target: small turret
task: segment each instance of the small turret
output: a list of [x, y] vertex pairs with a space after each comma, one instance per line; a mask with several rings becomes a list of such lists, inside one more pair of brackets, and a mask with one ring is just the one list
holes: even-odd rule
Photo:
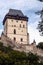
[[36, 41], [34, 39], [33, 42], [31, 45], [36, 46]]
[[36, 46], [36, 42], [37, 41], [33, 40], [33, 45]]

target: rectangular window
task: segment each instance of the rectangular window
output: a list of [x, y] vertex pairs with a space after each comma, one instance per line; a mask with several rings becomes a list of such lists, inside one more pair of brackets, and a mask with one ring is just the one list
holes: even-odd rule
[[13, 18], [11, 21], [13, 22]]
[[23, 21], [20, 22], [23, 23]]
[[16, 39], [14, 36], [14, 41], [15, 43]]
[[14, 29], [14, 34], [16, 34], [16, 29]]
[[15, 21], [18, 22], [18, 21], [19, 20]]
[[23, 28], [25, 28], [25, 25], [23, 25]]
[[21, 28], [21, 23], [20, 26]]

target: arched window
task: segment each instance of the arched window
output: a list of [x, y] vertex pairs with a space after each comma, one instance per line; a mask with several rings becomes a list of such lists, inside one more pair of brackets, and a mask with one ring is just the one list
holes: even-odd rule
[[16, 34], [16, 29], [14, 29], [14, 34]]

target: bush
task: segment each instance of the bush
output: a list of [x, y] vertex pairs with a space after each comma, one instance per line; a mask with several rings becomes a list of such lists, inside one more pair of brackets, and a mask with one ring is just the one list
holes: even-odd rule
[[43, 49], [43, 42], [40, 42], [37, 46], [37, 48]]

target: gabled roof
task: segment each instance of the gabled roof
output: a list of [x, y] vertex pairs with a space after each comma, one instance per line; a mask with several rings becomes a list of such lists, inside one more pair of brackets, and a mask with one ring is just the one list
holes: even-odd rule
[[9, 11], [5, 16], [3, 22], [3, 26], [7, 18], [11, 19], [22, 20], [28, 21], [28, 17], [23, 14], [21, 10], [10, 9]]

